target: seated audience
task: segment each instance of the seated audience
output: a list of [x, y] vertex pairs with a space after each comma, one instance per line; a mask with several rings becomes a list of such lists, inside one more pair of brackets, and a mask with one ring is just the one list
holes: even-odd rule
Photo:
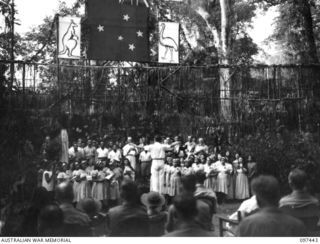
[[64, 224], [66, 232], [65, 231], [66, 236], [91, 236], [92, 234], [90, 228], [90, 220], [87, 214], [77, 209], [73, 205], [73, 201], [74, 197], [73, 188], [71, 184], [67, 182], [63, 182], [56, 187], [56, 199], [60, 205], [59, 206], [63, 212], [64, 216]]
[[149, 218], [149, 226], [150, 236], [161, 236], [165, 234], [165, 225], [167, 221], [167, 212], [161, 211], [165, 202], [165, 201], [164, 197], [160, 194], [156, 192], [149, 192], [151, 193], [146, 193], [141, 196], [141, 202], [147, 207], [147, 211]]
[[256, 196], [257, 203], [260, 209], [258, 212], [247, 217], [240, 223], [239, 230], [239, 235], [249, 237], [287, 237], [306, 236], [306, 229], [303, 223], [299, 220], [284, 213], [278, 208], [280, 196], [280, 187], [278, 181], [272, 176], [260, 176], [252, 180], [252, 188], [253, 192]]
[[297, 208], [309, 205], [319, 205], [319, 200], [314, 197], [306, 191], [306, 186], [308, 178], [306, 173], [303, 171], [299, 169], [293, 169], [295, 170], [291, 171], [288, 177], [289, 184], [292, 190], [292, 193], [280, 199], [279, 206], [281, 207], [288, 206]]
[[206, 179], [206, 173], [203, 171], [199, 171], [195, 173], [196, 181], [196, 190], [194, 193], [195, 198], [201, 200], [206, 203], [207, 203], [210, 208], [211, 212], [211, 215], [215, 214], [217, 209], [216, 203], [217, 205], [217, 198], [215, 192], [211, 189], [205, 187], [204, 184], [204, 183]]
[[110, 236], [130, 237], [139, 236], [149, 236], [149, 220], [146, 209], [140, 204], [138, 191], [138, 187], [134, 182], [129, 180], [125, 180], [121, 186], [120, 194], [123, 201], [121, 205], [113, 208], [109, 210], [107, 217], [107, 222], [108, 228], [110, 232]]
[[163, 236], [168, 237], [184, 237], [188, 236], [195, 237], [210, 237], [214, 236], [212, 232], [207, 231], [200, 227], [195, 221], [197, 214], [197, 201], [193, 195], [184, 193], [175, 197], [173, 204], [175, 214], [174, 217], [179, 224], [174, 231]]
[[90, 198], [89, 198], [81, 200], [77, 205], [77, 208], [84, 212], [89, 216], [90, 220], [90, 224], [93, 235], [94, 236], [102, 236], [106, 234], [105, 225], [105, 216], [104, 214], [100, 212], [102, 208], [102, 204], [100, 201]]
[[[309, 231], [314, 231], [317, 230], [317, 224], [319, 220], [320, 212], [319, 207], [319, 203], [318, 199], [317, 199], [307, 192], [306, 187], [308, 179], [307, 174], [303, 171], [299, 169], [295, 169], [291, 171], [288, 178], [289, 184], [292, 190], [292, 193], [284, 197], [280, 201], [280, 207], [282, 211], [288, 214], [301, 220], [305, 225]], [[312, 234], [311, 232], [308, 234]]]
[[62, 210], [60, 209], [58, 205], [51, 204], [53, 205], [48, 205], [41, 210], [39, 215], [38, 222], [38, 235], [41, 236], [57, 237], [58, 236], [65, 236], [63, 224], [64, 222], [64, 218]]
[[36, 188], [33, 194], [30, 205], [25, 214], [22, 221], [19, 229], [18, 234], [22, 236], [36, 236], [38, 224], [38, 216], [41, 209], [51, 202], [51, 196], [49, 192], [43, 187], [39, 187], [37, 188]]

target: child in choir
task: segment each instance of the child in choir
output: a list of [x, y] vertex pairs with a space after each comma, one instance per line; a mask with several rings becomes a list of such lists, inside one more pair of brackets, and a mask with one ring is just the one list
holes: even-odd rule
[[235, 159], [232, 163], [233, 171], [230, 176], [229, 185], [229, 191], [228, 195], [229, 199], [235, 199], [235, 192], [236, 178], [236, 174], [239, 163], [239, 157], [240, 157], [239, 153], [236, 153], [235, 155]]
[[85, 168], [86, 173], [90, 175], [91, 173], [94, 169], [94, 161], [92, 160], [87, 160], [87, 165], [86, 170]]
[[218, 200], [218, 204], [222, 204], [224, 200], [228, 194], [228, 187], [229, 181], [228, 183], [229, 177], [229, 175], [233, 172], [232, 165], [226, 163], [224, 158], [222, 157], [221, 156], [220, 160], [215, 163], [216, 168], [218, 172], [217, 179], [216, 189]]
[[68, 178], [71, 176], [67, 175], [66, 170], [67, 172], [67, 165], [68, 164], [64, 163], [61, 165], [61, 169], [57, 176], [57, 183], [59, 184], [63, 182], [67, 181], [71, 178]]
[[74, 196], [74, 201], [75, 203], [78, 202], [79, 196], [80, 178], [81, 172], [80, 170], [80, 167], [78, 162], [75, 162], [74, 165], [74, 169], [72, 175], [73, 188]]
[[231, 158], [230, 151], [226, 151], [225, 156], [226, 163], [231, 163]]
[[194, 174], [194, 171], [192, 165], [193, 164], [192, 161], [191, 162], [189, 158], [187, 161], [186, 159], [186, 168], [185, 175], [190, 175]]
[[180, 193], [181, 177], [181, 169], [179, 164], [180, 160], [178, 159], [174, 159], [173, 161], [173, 165], [171, 168], [170, 186], [169, 189], [169, 195], [173, 197], [179, 194]]
[[91, 199], [92, 196], [92, 183], [93, 185], [92, 178], [92, 172], [94, 169], [94, 165], [92, 164], [94, 164], [93, 160], [88, 159], [87, 162], [87, 166], [85, 170], [85, 171], [87, 175], [87, 182], [88, 186], [86, 186], [90, 189], [90, 193], [89, 195]]
[[167, 157], [167, 161], [164, 167], [164, 185], [162, 194], [167, 195], [169, 195], [170, 182], [171, 174], [171, 168], [173, 164], [173, 158], [171, 157]]
[[115, 177], [114, 177], [117, 181], [119, 186], [120, 186], [123, 179], [123, 170], [120, 165], [120, 163], [117, 163], [117, 162], [113, 164], [111, 168], [111, 169], [115, 175]]
[[187, 161], [182, 159], [180, 159], [181, 174], [181, 176], [183, 176], [187, 175], [188, 169], [186, 165]]
[[92, 190], [92, 198], [94, 198], [94, 199], [102, 202], [106, 200], [107, 198], [107, 194], [106, 196], [107, 191], [106, 191], [104, 182], [106, 181], [105, 177], [106, 177], [104, 172], [103, 169], [104, 165], [103, 165], [102, 161], [98, 161], [96, 165], [95, 170], [92, 171], [92, 179], [93, 183]]
[[110, 191], [111, 183], [114, 177], [114, 174], [112, 170], [108, 167], [107, 167], [104, 165], [103, 171], [105, 175], [105, 179], [107, 180], [104, 181], [106, 194], [107, 198], [105, 204], [106, 206], [108, 199], [110, 199]]
[[192, 168], [195, 173], [198, 169], [200, 167], [198, 165], [200, 164], [200, 160], [197, 156], [194, 160], [194, 162], [192, 164]]
[[66, 166], [66, 171], [65, 171], [67, 178], [68, 181], [71, 181], [73, 173], [74, 168], [74, 164], [71, 162], [69, 162], [69, 166], [67, 163]]
[[250, 194], [249, 193], [249, 184], [247, 174], [247, 170], [244, 166], [243, 164], [243, 160], [240, 156], [239, 160], [239, 164], [237, 169], [236, 170], [235, 194], [235, 198], [241, 200], [249, 198]]
[[200, 161], [200, 165], [205, 165], [206, 161], [206, 157], [202, 152], [199, 156]]
[[215, 168], [212, 160], [210, 159], [212, 158], [207, 158], [207, 161], [205, 166], [204, 167], [204, 171], [206, 174], [206, 179], [204, 183], [204, 185], [207, 189], [211, 189], [211, 190], [215, 191], [216, 187], [216, 180], [217, 172]]
[[91, 191], [92, 191], [91, 187], [91, 183], [92, 179], [91, 175], [87, 173], [86, 168], [87, 170], [87, 160], [83, 160], [81, 163], [81, 171], [80, 178], [81, 180], [79, 188], [80, 196], [80, 200], [88, 198], [92, 197], [91, 196]]
[[125, 158], [124, 161], [124, 169], [123, 173], [124, 177], [125, 178], [129, 179], [133, 181], [135, 180], [135, 172], [133, 168], [132, 168], [129, 160]]
[[210, 155], [210, 158], [213, 164], [214, 163], [217, 161], [217, 155], [214, 153]]
[[117, 163], [115, 162], [111, 164], [109, 166], [112, 173], [111, 176], [112, 176], [110, 180], [110, 198], [109, 198], [111, 207], [112, 206], [116, 206], [118, 203], [119, 205], [120, 197], [120, 190], [119, 183], [121, 176], [121, 171], [120, 174], [115, 170], [117, 167]]

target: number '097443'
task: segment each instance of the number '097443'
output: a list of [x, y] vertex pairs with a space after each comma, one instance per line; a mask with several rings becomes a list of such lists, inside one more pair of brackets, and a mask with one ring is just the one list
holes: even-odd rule
[[300, 238], [300, 242], [303, 243], [318, 243], [318, 238]]

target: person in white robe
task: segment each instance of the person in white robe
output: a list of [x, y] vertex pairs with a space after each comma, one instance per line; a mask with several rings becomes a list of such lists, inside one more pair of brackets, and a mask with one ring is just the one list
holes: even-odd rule
[[135, 170], [137, 169], [136, 156], [138, 152], [138, 146], [133, 143], [132, 141], [132, 137], [128, 137], [127, 139], [127, 143], [123, 148], [123, 156], [128, 159], [130, 163], [132, 168]]

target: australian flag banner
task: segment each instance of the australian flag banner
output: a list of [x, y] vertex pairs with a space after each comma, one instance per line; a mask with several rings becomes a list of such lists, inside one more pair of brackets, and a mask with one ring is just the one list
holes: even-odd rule
[[112, 0], [89, 0], [87, 3], [87, 23], [89, 26], [89, 46], [87, 55], [89, 59], [96, 60], [125, 61], [146, 62], [150, 61], [149, 37], [148, 28], [149, 9], [144, 4], [131, 4], [126, 1]]

